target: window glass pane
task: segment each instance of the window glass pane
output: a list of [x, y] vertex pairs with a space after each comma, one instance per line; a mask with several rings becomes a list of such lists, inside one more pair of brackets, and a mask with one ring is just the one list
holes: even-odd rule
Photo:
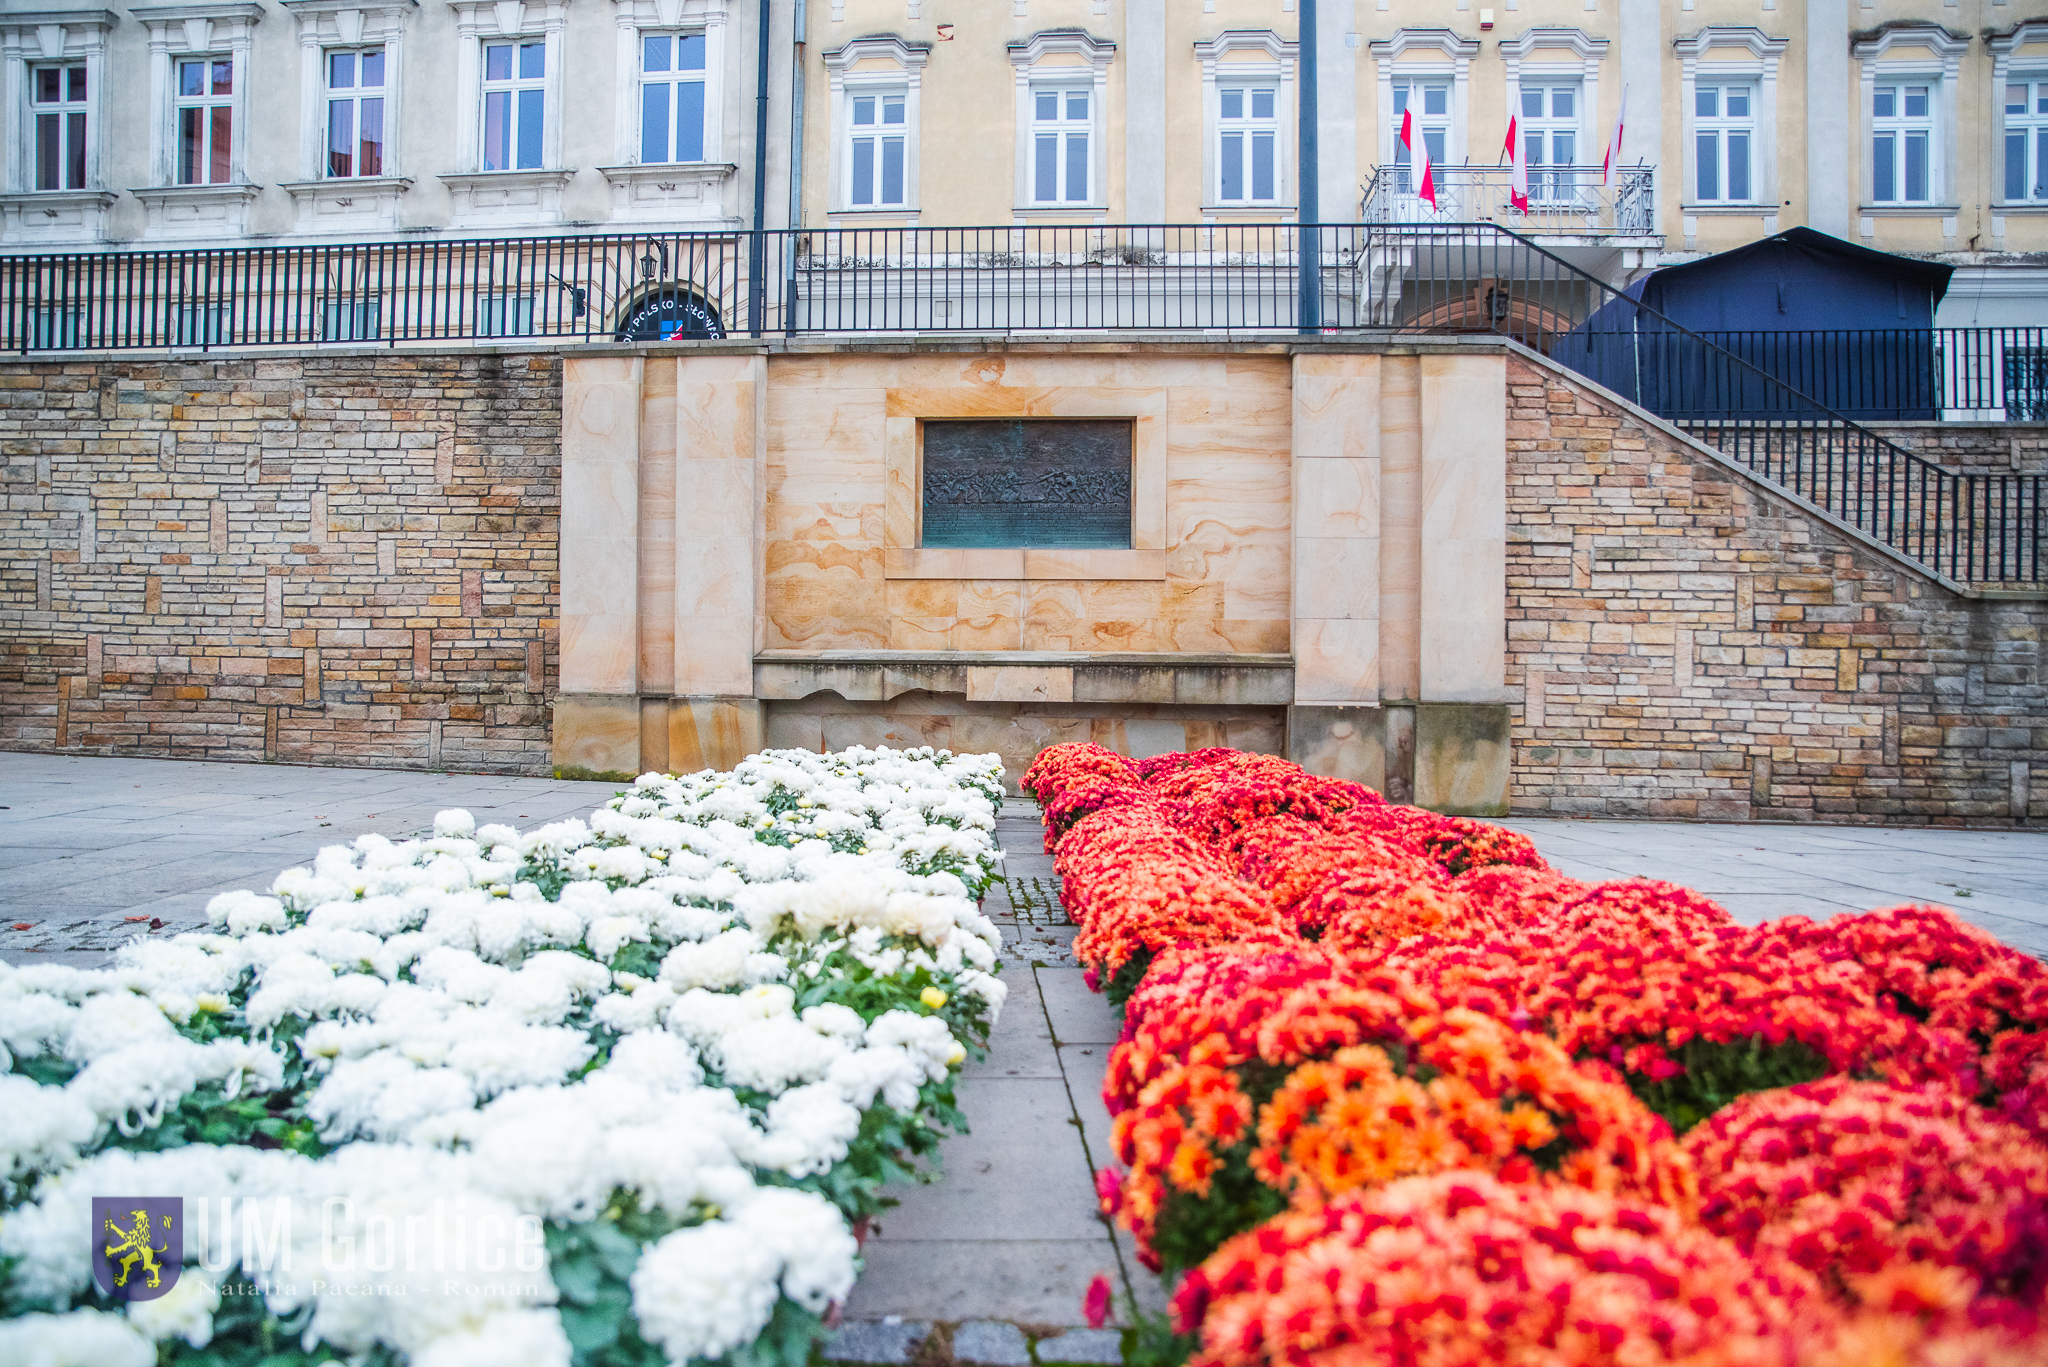
[[348, 89], [354, 87], [355, 55], [351, 53], [331, 53], [329, 59], [329, 85], [331, 89]]
[[1069, 93], [1066, 98], [1066, 117], [1071, 120], [1084, 120], [1088, 118], [1089, 98], [1086, 93]]
[[361, 85], [365, 87], [380, 88], [384, 85], [384, 74], [385, 54], [382, 48], [361, 54], [360, 63]]
[[530, 42], [520, 44], [519, 59], [519, 74], [522, 79], [537, 79], [545, 76], [545, 45], [541, 42]]
[[1219, 190], [1221, 201], [1234, 202], [1243, 199], [1243, 133], [1230, 132], [1223, 134], [1220, 141]]
[[519, 90], [519, 129], [518, 164], [521, 169], [539, 168], [542, 164], [542, 145], [544, 92], [537, 89]]
[[[2043, 83], [2037, 87], [2039, 93], [2036, 105], [2036, 113], [2048, 113], [2048, 83]], [[80, 68], [80, 82], [82, 87], [83, 72]]]
[[485, 94], [484, 111], [484, 144], [483, 169], [487, 171], [510, 169], [509, 152], [511, 144], [510, 126], [511, 96], [509, 92], [498, 91]]
[[1040, 120], [1058, 120], [1058, 96], [1054, 93], [1041, 93], [1035, 97], [1035, 117]]
[[882, 153], [882, 181], [880, 199], [881, 203], [894, 205], [905, 203], [905, 186], [904, 141], [900, 138], [888, 138], [883, 140]]
[[209, 135], [209, 182], [216, 184], [230, 183], [230, 160], [232, 145], [232, 106], [216, 106], [211, 109], [211, 125]]
[[68, 143], [67, 152], [67, 189], [83, 189], [86, 184], [86, 116], [82, 111], [67, 114]]
[[706, 39], [703, 33], [682, 34], [676, 39], [677, 51], [676, 69], [685, 71], [706, 69]]
[[211, 93], [215, 95], [232, 94], [232, 60], [215, 60], [212, 64]]
[[874, 164], [875, 140], [871, 138], [859, 138], [852, 141], [851, 171], [852, 185], [851, 202], [856, 205], [871, 205], [874, 201]]
[[902, 125], [905, 121], [905, 101], [900, 98], [892, 98], [883, 100], [883, 122], [887, 125]]
[[359, 174], [366, 176], [382, 175], [382, 117], [383, 101], [380, 97], [361, 100], [361, 150]]
[[1575, 103], [1575, 90], [1567, 87], [1554, 90], [1552, 97], [1552, 117], [1574, 117]]
[[206, 63], [202, 61], [180, 62], [179, 67], [179, 94], [183, 97], [193, 97], [202, 96], [205, 92]]
[[1067, 162], [1066, 171], [1067, 179], [1065, 199], [1072, 202], [1086, 202], [1088, 198], [1088, 155], [1089, 139], [1086, 134], [1068, 134], [1066, 140]]
[[37, 101], [44, 103], [56, 103], [60, 101], [60, 95], [62, 72], [61, 68], [42, 68], [37, 71]]
[[1560, 165], [1571, 165], [1575, 159], [1575, 145], [1576, 135], [1572, 133], [1552, 133], [1552, 163]]
[[2005, 113], [2026, 113], [2028, 108], [2027, 87], [2023, 85], [2008, 86], [2006, 91], [2005, 104]]
[[511, 46], [507, 44], [493, 44], [485, 46], [485, 78], [491, 80], [503, 80], [511, 78], [512, 69]]
[[1695, 112], [1697, 117], [1717, 117], [1719, 110], [1719, 88], [1706, 86], [1696, 88]]
[[328, 165], [327, 174], [331, 177], [346, 177], [353, 174], [354, 119], [355, 103], [351, 100], [335, 100], [328, 104]]
[[1056, 135], [1038, 135], [1035, 141], [1034, 198], [1039, 201], [1055, 201], [1058, 197], [1057, 173], [1058, 139]]
[[2005, 140], [2004, 186], [2003, 197], [2009, 201], [2026, 198], [2026, 169], [2027, 137], [2024, 131], [2007, 133]]
[[1448, 88], [1440, 86], [1426, 86], [1424, 90], [1424, 114], [1429, 115], [1442, 115], [1448, 112]]
[[642, 145], [640, 158], [643, 164], [659, 164], [669, 161], [669, 119], [671, 86], [665, 82], [649, 82], [642, 86]]
[[1745, 88], [1732, 87], [1727, 90], [1727, 112], [1730, 117], [1747, 118], [1750, 113], [1750, 91]]
[[1521, 93], [1521, 113], [1524, 118], [1541, 117], [1543, 108], [1543, 91], [1539, 88], [1525, 88]]
[[1422, 135], [1428, 155], [1433, 163], [1442, 164], [1445, 158], [1445, 131], [1440, 129], [1426, 129]]
[[1718, 133], [1706, 132], [1696, 136], [1697, 199], [1704, 202], [1719, 200], [1719, 155], [1720, 137]]
[[48, 190], [63, 188], [61, 178], [63, 168], [61, 152], [61, 116], [55, 113], [39, 115], [37, 119], [37, 189]]
[[1873, 136], [1873, 164], [1872, 201], [1880, 203], [1893, 201], [1896, 197], [1895, 140], [1893, 135], [1888, 133]]
[[1252, 199], [1268, 202], [1276, 198], [1275, 179], [1275, 136], [1269, 133], [1258, 133], [1253, 136]]
[[702, 81], [678, 82], [676, 89], [677, 116], [675, 157], [677, 161], [694, 162], [703, 160], [705, 152], [705, 87]]
[[1749, 133], [1742, 131], [1730, 131], [1727, 136], [1727, 166], [1728, 200], [1733, 201], [1748, 201], [1751, 197], [1749, 178]]
[[1905, 143], [1905, 198], [1909, 201], [1918, 202], [1928, 200], [1928, 139], [1924, 133], [1908, 133]]
[[1880, 87], [1875, 89], [1873, 97], [1873, 116], [1881, 118], [1893, 117], [1896, 109], [1896, 89], [1891, 87]]
[[1904, 96], [1904, 109], [1906, 117], [1924, 117], [1928, 114], [1929, 94], [1927, 87], [1907, 87]]
[[1267, 119], [1275, 117], [1276, 101], [1276, 92], [1271, 90], [1257, 90], [1252, 92], [1252, 114], [1254, 118]]
[[672, 38], [667, 35], [650, 35], [643, 37], [643, 72], [669, 72], [672, 44]]
[[1540, 165], [1544, 163], [1545, 138], [1539, 133], [1524, 134], [1524, 159], [1528, 165]]
[[2037, 129], [2037, 142], [2035, 156], [2034, 182], [2031, 197], [2037, 200], [2048, 199], [2048, 128]]
[[1394, 94], [1394, 107], [1393, 111], [1397, 127], [1401, 116], [1407, 109], [1410, 102], [1411, 88], [1404, 85], [1395, 87]]
[[201, 182], [204, 151], [204, 110], [195, 106], [179, 110], [180, 125], [179, 184], [196, 184]]
[[869, 126], [874, 125], [877, 101], [873, 97], [857, 98], [853, 101], [852, 123], [858, 126]]
[[1226, 119], [1239, 119], [1243, 117], [1245, 92], [1240, 89], [1226, 88], [1220, 91], [1220, 116]]

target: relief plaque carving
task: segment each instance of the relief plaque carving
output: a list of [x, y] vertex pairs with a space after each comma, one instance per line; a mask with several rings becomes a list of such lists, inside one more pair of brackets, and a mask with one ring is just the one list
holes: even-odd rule
[[1128, 419], [997, 419], [928, 421], [923, 424], [922, 546], [955, 548], [1014, 547], [1123, 548], [1131, 547], [1133, 422]]

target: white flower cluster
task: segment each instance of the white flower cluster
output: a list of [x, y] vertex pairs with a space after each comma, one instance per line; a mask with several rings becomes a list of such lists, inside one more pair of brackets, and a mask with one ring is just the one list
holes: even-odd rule
[[[201, 1213], [220, 1201], [221, 1219], [187, 1218], [184, 1277], [169, 1297], [134, 1305], [125, 1322], [92, 1309], [0, 1320], [0, 1360], [42, 1360], [72, 1324], [100, 1361], [145, 1360], [120, 1339], [208, 1343], [223, 1281], [245, 1274], [280, 1317], [310, 1307], [305, 1338], [353, 1354], [381, 1343], [425, 1364], [567, 1364], [570, 1355], [546, 1258], [516, 1231], [618, 1218], [622, 1193], [673, 1229], [647, 1246], [629, 1280], [640, 1333], [679, 1363], [753, 1343], [783, 1297], [818, 1313], [850, 1291], [858, 1263], [845, 1211], [803, 1184], [846, 1160], [869, 1108], [885, 1105], [920, 1126], [925, 1085], [944, 1082], [967, 1053], [954, 1028], [985, 1033], [1001, 1006], [998, 932], [974, 903], [1000, 869], [992, 831], [1000, 762], [936, 751], [765, 752], [727, 773], [646, 777], [591, 817], [520, 832], [446, 811], [424, 840], [363, 837], [279, 876], [268, 894], [226, 893], [208, 907], [216, 931], [127, 946], [109, 971], [0, 967], [1, 1260], [14, 1259], [6, 1303], [62, 1310], [90, 1286], [90, 1198], [120, 1191], [176, 1194]], [[232, 1145], [130, 1146], [182, 1107], [218, 1107], [247, 1092], [316, 1133], [325, 1157]], [[410, 1253], [425, 1240], [480, 1267], [534, 1266], [452, 1295]], [[341, 1274], [277, 1278], [276, 1256], [227, 1211], [277, 1209], [298, 1265]], [[380, 1222], [407, 1230], [407, 1258], [368, 1259]]]

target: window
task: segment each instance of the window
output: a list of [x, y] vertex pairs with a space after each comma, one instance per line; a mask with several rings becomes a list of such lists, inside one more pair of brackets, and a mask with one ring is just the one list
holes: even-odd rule
[[34, 67], [32, 79], [32, 107], [36, 153], [36, 190], [84, 189], [86, 185], [87, 113], [87, 67], [81, 63], [75, 65]]
[[849, 171], [848, 203], [855, 208], [900, 206], [906, 203], [905, 151], [906, 98], [903, 94], [856, 93], [849, 96], [849, 140], [847, 160]]
[[1753, 151], [1755, 140], [1754, 107], [1756, 98], [1754, 88], [1748, 84], [1700, 85], [1694, 90], [1695, 200], [1701, 203], [1748, 203], [1754, 198]]
[[386, 54], [382, 46], [362, 51], [329, 51], [327, 55], [327, 129], [325, 175], [333, 179], [383, 175]]
[[374, 340], [379, 336], [380, 302], [376, 300], [330, 299], [323, 302], [321, 340], [328, 341]]
[[1440, 167], [1445, 162], [1451, 126], [1451, 87], [1449, 81], [1397, 83], [1393, 89], [1393, 149], [1398, 190], [1409, 194], [1415, 190], [1410, 149], [1401, 143], [1399, 133], [1404, 117], [1414, 110], [1414, 121], [1431, 163]]
[[705, 159], [706, 37], [700, 33], [642, 35], [641, 131], [640, 163], [699, 162]]
[[234, 64], [232, 58], [224, 55], [177, 59], [174, 64], [176, 85], [174, 94], [177, 144], [177, 183], [182, 185], [223, 184], [232, 181], [232, 157]]
[[1573, 84], [1522, 84], [1518, 125], [1528, 171], [1529, 195], [1532, 201], [1568, 202], [1576, 198], [1576, 178], [1568, 169], [1576, 163], [1580, 86]]
[[1044, 90], [1032, 91], [1032, 199], [1039, 203], [1089, 203], [1093, 96], [1088, 89]]
[[53, 349], [76, 348], [81, 346], [83, 309], [59, 306], [36, 309], [32, 316], [32, 347], [36, 349]]
[[177, 346], [204, 346], [225, 344], [230, 340], [228, 323], [230, 306], [225, 304], [187, 303], [178, 306], [175, 340]]
[[1872, 203], [1931, 203], [1933, 179], [1931, 163], [1934, 138], [1934, 90], [1931, 84], [1885, 84], [1874, 86], [1872, 108]]
[[478, 335], [489, 337], [517, 336], [530, 335], [533, 331], [534, 299], [532, 295], [488, 294], [479, 297], [478, 324]]
[[546, 41], [536, 38], [510, 42], [491, 42], [483, 45], [483, 87], [482, 170], [539, 169], [543, 164], [546, 58]]
[[2048, 349], [2008, 347], [2004, 355], [2005, 420], [2009, 422], [2048, 422]]
[[1218, 203], [1272, 203], [1278, 200], [1278, 85], [1219, 86], [1218, 155]]
[[2006, 87], [2004, 107], [2004, 169], [2002, 199], [2007, 202], [2048, 201], [2048, 79], [2013, 82]]

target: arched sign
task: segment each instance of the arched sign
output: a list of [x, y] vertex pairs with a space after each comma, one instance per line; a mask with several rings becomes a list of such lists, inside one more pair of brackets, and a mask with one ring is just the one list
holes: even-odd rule
[[620, 341], [651, 341], [725, 338], [718, 312], [696, 293], [678, 289], [658, 289], [644, 295], [629, 308], [615, 335]]

